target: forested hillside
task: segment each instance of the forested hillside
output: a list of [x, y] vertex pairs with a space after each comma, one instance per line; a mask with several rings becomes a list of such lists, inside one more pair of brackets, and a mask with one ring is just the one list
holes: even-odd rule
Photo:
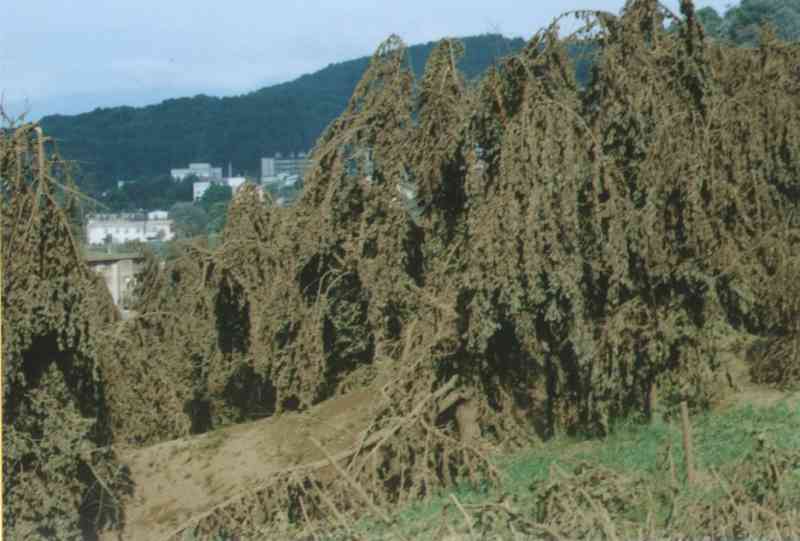
[[[284, 153], [310, 149], [324, 128], [343, 111], [358, 81], [366, 70], [370, 58], [364, 57], [328, 66], [315, 73], [302, 76], [293, 81], [265, 88], [242, 96], [217, 98], [202, 95], [165, 101], [159, 104], [142, 108], [124, 107], [106, 108], [75, 116], [49, 116], [42, 119], [40, 125], [58, 141], [61, 153], [67, 158], [79, 162], [81, 171], [79, 176], [83, 190], [98, 193], [115, 186], [117, 180], [138, 179], [166, 173], [191, 161], [203, 161], [226, 166], [230, 161], [237, 170], [254, 176], [260, 174], [260, 158], [276, 152]], [[483, 35], [463, 39], [467, 51], [458, 66], [467, 77], [475, 78], [498, 58], [519, 51], [525, 43], [522, 39], [509, 39], [499, 35]], [[435, 43], [408, 47], [409, 60], [418, 77]]]
[[764, 23], [772, 24], [778, 37], [783, 40], [794, 41], [800, 39], [800, 0], [744, 0], [737, 5], [730, 6], [723, 15], [718, 14], [713, 8], [709, 7], [698, 10], [698, 16], [708, 36], [742, 46], [756, 46], [758, 42], [758, 36], [759, 26]]
[[[96, 195], [108, 191], [104, 203], [111, 208], [141, 207], [153, 198], [137, 198], [114, 190], [117, 180], [152, 180], [151, 185], [164, 185], [155, 178], [163, 179], [170, 169], [195, 161], [210, 162], [225, 167], [230, 161], [237, 173], [258, 177], [260, 173], [260, 158], [278, 152], [285, 153], [310, 149], [326, 126], [343, 111], [358, 81], [367, 68], [369, 58], [363, 57], [335, 64], [292, 81], [261, 89], [241, 96], [217, 98], [203, 95], [167, 100], [159, 104], [142, 108], [124, 107], [106, 108], [75, 116], [48, 116], [41, 120], [42, 127], [57, 140], [62, 154], [80, 165], [76, 176], [82, 189]], [[754, 46], [757, 42], [759, 25], [766, 22], [774, 25], [778, 38], [795, 41], [800, 35], [800, 0], [745, 0], [720, 14], [710, 7], [698, 10], [697, 15], [709, 38], [741, 46]], [[474, 80], [501, 57], [518, 52], [525, 45], [521, 38], [510, 39], [494, 33], [462, 39], [466, 50], [458, 66], [468, 79]], [[417, 79], [434, 46], [434, 42], [409, 47], [407, 57]], [[576, 66], [578, 82], [586, 86], [591, 73], [587, 55], [578, 55]], [[576, 47], [566, 49], [575, 59]], [[181, 199], [168, 199], [167, 204]]]

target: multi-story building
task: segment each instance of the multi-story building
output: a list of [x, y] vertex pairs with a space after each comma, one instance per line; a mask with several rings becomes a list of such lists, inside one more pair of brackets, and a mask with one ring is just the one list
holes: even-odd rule
[[231, 188], [234, 195], [240, 187], [246, 182], [246, 177], [227, 177], [223, 179], [223, 182]]
[[86, 227], [86, 235], [88, 244], [93, 245], [109, 243], [118, 244], [130, 241], [170, 240], [174, 238], [173, 221], [169, 219], [166, 211], [154, 211], [149, 213], [109, 214], [99, 214], [89, 217]]
[[280, 153], [276, 153], [273, 158], [262, 158], [261, 162], [262, 174], [262, 182], [271, 182], [277, 177], [282, 174], [295, 175], [302, 179], [305, 171], [310, 165], [310, 160], [305, 152], [301, 152], [297, 154], [292, 153], [288, 157], [284, 158]]
[[171, 169], [170, 174], [174, 180], [179, 181], [189, 176], [194, 176], [202, 180], [222, 180], [222, 167], [213, 167], [208, 163], [190, 163], [188, 168]]
[[208, 190], [212, 183], [209, 181], [198, 181], [193, 183], [193, 201], [197, 201], [201, 199], [205, 192]]

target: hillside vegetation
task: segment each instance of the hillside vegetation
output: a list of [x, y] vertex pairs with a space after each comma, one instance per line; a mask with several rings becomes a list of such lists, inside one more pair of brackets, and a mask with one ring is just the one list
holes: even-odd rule
[[[285, 153], [310, 150], [327, 125], [343, 111], [356, 85], [368, 66], [369, 57], [334, 64], [290, 82], [264, 88], [241, 96], [217, 98], [203, 95], [167, 100], [159, 104], [141, 108], [125, 107], [106, 108], [75, 116], [47, 116], [39, 123], [57, 141], [63, 157], [79, 162], [82, 172], [79, 182], [84, 190], [99, 193], [115, 186], [117, 180], [139, 179], [167, 174], [170, 169], [195, 161], [209, 162], [225, 166], [231, 161], [237, 170], [255, 177], [260, 176], [260, 158], [279, 152]], [[467, 52], [458, 66], [469, 77], [477, 77], [501, 57], [518, 51], [525, 43], [520, 39], [509, 39], [496, 34], [465, 38]], [[409, 63], [419, 76], [435, 43], [429, 43], [408, 48]]]
[[[238, 172], [257, 179], [260, 174], [260, 158], [277, 152], [286, 153], [310, 149], [328, 124], [340, 114], [368, 65], [369, 59], [365, 57], [335, 64], [292, 81], [239, 96], [219, 98], [204, 95], [168, 100], [159, 104], [141, 108], [125, 107], [106, 108], [75, 116], [49, 116], [42, 119], [41, 125], [57, 141], [64, 157], [79, 164], [76, 177], [80, 188], [97, 197], [112, 210], [143, 208], [169, 208], [174, 202], [191, 200], [170, 194], [168, 171], [193, 161], [210, 162], [225, 167], [230, 161]], [[712, 7], [698, 10], [698, 20], [706, 27], [708, 37], [739, 46], [756, 46], [758, 25], [762, 23], [773, 23], [780, 39], [795, 40], [800, 36], [800, 0], [746, 0], [719, 15]], [[467, 80], [474, 81], [503, 57], [517, 52], [525, 45], [523, 40], [488, 34], [462, 39], [466, 51], [457, 64]], [[584, 87], [589, 80], [592, 44], [567, 44], [568, 52], [575, 61], [576, 79]], [[435, 43], [428, 43], [407, 48], [409, 67], [418, 79]], [[115, 190], [117, 180], [135, 180], [147, 185], [139, 189]]]

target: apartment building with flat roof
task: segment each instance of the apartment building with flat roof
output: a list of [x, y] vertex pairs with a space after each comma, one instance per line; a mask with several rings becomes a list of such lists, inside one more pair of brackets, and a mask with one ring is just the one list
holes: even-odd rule
[[283, 174], [291, 176], [297, 175], [301, 180], [305, 172], [310, 165], [310, 161], [308, 156], [305, 152], [293, 153], [284, 158], [279, 152], [272, 157], [261, 158], [261, 172], [262, 182], [271, 182], [277, 177]]
[[194, 176], [202, 180], [222, 180], [222, 167], [212, 167], [212, 165], [208, 163], [190, 163], [188, 168], [171, 169], [170, 174], [174, 180], [179, 181], [189, 176]]

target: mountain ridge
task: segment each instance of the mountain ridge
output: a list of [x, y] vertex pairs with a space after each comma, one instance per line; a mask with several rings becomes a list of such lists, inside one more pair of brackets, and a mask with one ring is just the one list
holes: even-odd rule
[[[181, 167], [190, 162], [209, 162], [225, 168], [232, 162], [236, 173], [259, 176], [260, 158], [277, 152], [286, 153], [310, 149], [325, 127], [341, 113], [369, 62], [368, 56], [335, 63], [290, 81], [265, 87], [237, 96], [215, 97], [201, 94], [191, 97], [170, 98], [159, 103], [140, 107], [123, 106], [103, 108], [75, 115], [47, 115], [39, 123], [58, 143], [59, 150], [64, 157], [80, 164], [77, 176], [82, 189], [97, 194], [113, 187], [117, 180], [129, 180], [167, 174], [171, 168]], [[522, 38], [508, 38], [495, 33], [461, 38], [466, 51], [459, 66], [467, 78], [475, 78], [501, 57], [519, 51], [526, 43]], [[420, 76], [428, 56], [436, 42], [408, 46], [409, 62], [416, 75]]]

